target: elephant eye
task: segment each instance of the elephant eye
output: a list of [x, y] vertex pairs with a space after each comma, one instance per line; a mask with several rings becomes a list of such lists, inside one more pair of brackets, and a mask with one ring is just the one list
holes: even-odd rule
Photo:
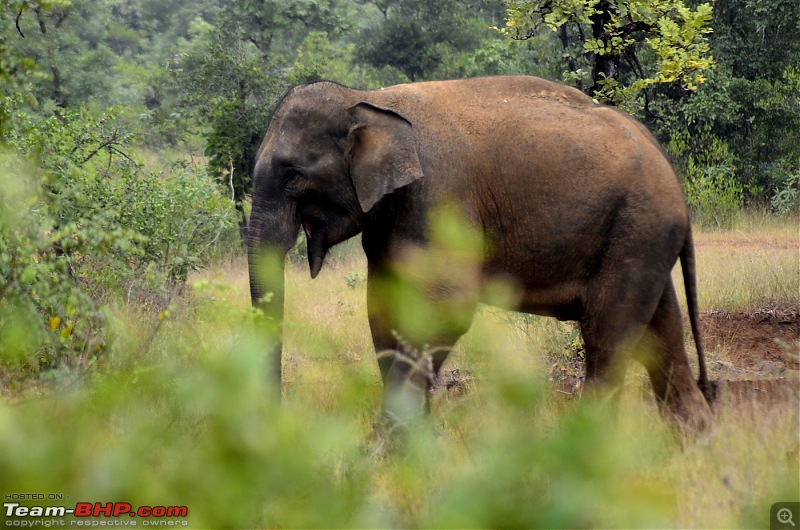
[[302, 185], [303, 180], [303, 176], [297, 169], [293, 168], [288, 168], [284, 171], [283, 178], [283, 183], [284, 189], [291, 192], [295, 192], [300, 190]]

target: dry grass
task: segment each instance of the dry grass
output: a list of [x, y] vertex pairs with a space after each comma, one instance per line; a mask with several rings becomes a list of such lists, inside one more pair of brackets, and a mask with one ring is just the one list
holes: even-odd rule
[[[736, 311], [745, 311], [760, 307], [797, 307], [800, 303], [800, 217], [776, 217], [750, 213], [743, 215], [736, 228], [730, 231], [695, 231], [696, 264], [699, 303], [701, 310]], [[679, 265], [673, 271], [673, 279], [684, 309], [683, 284]]]
[[[352, 250], [335, 252], [320, 276], [311, 282], [305, 262], [288, 267], [283, 404], [277, 408], [264, 363], [265, 343], [253, 334], [246, 264], [241, 255], [220, 262], [210, 270], [191, 276], [192, 293], [177, 298], [166, 318], [157, 318], [151, 310], [121, 301], [113, 320], [115, 342], [99, 368], [77, 378], [64, 376], [67, 388], [50, 387], [27, 399], [0, 407], [0, 489], [13, 492], [64, 492], [73, 498], [100, 502], [121, 498], [144, 506], [168, 502], [190, 506], [189, 522], [195, 527], [737, 527], [765, 527], [771, 503], [800, 498], [797, 400], [755, 408], [742, 399], [720, 409], [714, 428], [707, 436], [684, 443], [659, 415], [642, 367], [632, 363], [619, 399], [577, 400], [547, 380], [559, 374], [575, 330], [568, 324], [483, 308], [445, 366], [455, 384], [434, 392], [432, 416], [395, 447], [376, 427], [382, 391], [366, 318], [363, 255]], [[729, 288], [701, 280], [705, 300], [729, 300], [728, 288], [752, 301], [748, 284], [756, 280], [745, 254], [732, 254], [726, 266], [742, 275]], [[787, 240], [767, 224], [751, 233], [753, 242]], [[700, 240], [713, 236], [749, 249], [749, 237], [700, 234]], [[718, 247], [698, 245], [701, 261], [713, 256]], [[780, 299], [776, 282], [765, 293], [768, 300]], [[715, 360], [734, 350], [715, 347]], [[796, 378], [796, 362], [786, 369]]]
[[[643, 370], [637, 364], [629, 370], [625, 390], [619, 406], [622, 412], [615, 428], [622, 444], [645, 433], [658, 433], [656, 447], [642, 453], [639, 472], [625, 474], [628, 488], [647, 483], [662, 504], [664, 526], [693, 527], [766, 526], [769, 504], [800, 497], [798, 446], [799, 421], [796, 400], [788, 407], [752, 412], [723, 410], [710, 435], [680, 448], [657, 411]], [[536, 415], [504, 410], [495, 394], [509, 387], [508, 381], [530, 380], [533, 388], [545, 381], [554, 356], [564, 349], [569, 329], [554, 320], [542, 318], [523, 320], [488, 306], [480, 311], [470, 332], [460, 340], [445, 368], [458, 371], [466, 381], [456, 392], [439, 390], [434, 399], [434, 424], [439, 431], [437, 464], [424, 477], [408, 476], [397, 466], [379, 461], [372, 480], [376, 502], [388, 499], [403, 521], [415, 521], [432, 509], [427, 495], [482, 469], [484, 442], [473, 437], [516, 429], [546, 432], [558, 429], [563, 417], [575, 404], [549, 388], [545, 406], [536, 408]], [[381, 389], [366, 317], [365, 260], [359, 251], [350, 251], [328, 263], [316, 280], [310, 281], [306, 263], [293, 264], [287, 271], [287, 323], [284, 363], [284, 391], [295, 405], [322, 411], [357, 410], [364, 440], [371, 440]], [[796, 221], [745, 217], [738, 231], [696, 234], [700, 304], [702, 309], [746, 310], [766, 304], [797, 305], [800, 291], [798, 269], [799, 244]], [[230, 284], [228, 303], [243, 308], [249, 303], [245, 261], [234, 260], [194, 278]], [[621, 497], [619, 506], [606, 506], [610, 515], [630, 508]], [[609, 522], [630, 520], [626, 511], [619, 519], [602, 519]], [[548, 460], [548, 453], [532, 457]], [[676, 288], [683, 288], [677, 276]]]
[[760, 408], [743, 413], [739, 410], [726, 412], [719, 418], [711, 435], [705, 440], [680, 452], [676, 452], [664, 469], [664, 474], [669, 477], [678, 495], [678, 526], [710, 528], [763, 527], [768, 524], [768, 515], [762, 507], [784, 500], [795, 500], [800, 496], [798, 448], [798, 435], [800, 431], [796, 402], [789, 408], [772, 409]]

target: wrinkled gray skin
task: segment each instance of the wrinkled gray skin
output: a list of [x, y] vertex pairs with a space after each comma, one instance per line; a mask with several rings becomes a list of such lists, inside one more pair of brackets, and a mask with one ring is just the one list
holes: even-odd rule
[[[311, 277], [317, 277], [328, 248], [360, 233], [368, 263], [368, 314], [376, 352], [398, 348], [393, 330], [418, 348], [426, 344], [441, 348], [432, 361], [436, 374], [450, 348], [469, 327], [486, 281], [501, 276], [510, 280], [517, 294], [512, 309], [579, 322], [586, 349], [587, 389], [616, 385], [612, 369], [624, 346], [647, 342], [651, 355], [639, 358], [647, 367], [658, 402], [668, 417], [687, 430], [702, 431], [710, 425], [711, 411], [701, 389], [710, 397], [698, 332], [693, 243], [687, 209], [677, 178], [656, 141], [640, 123], [614, 110], [597, 105], [579, 91], [534, 77], [514, 76], [406, 84], [375, 91], [360, 91], [324, 82], [293, 88], [276, 110], [257, 156], [249, 240], [251, 290], [253, 301], [279, 324], [283, 315], [283, 259], [302, 228], [306, 231]], [[408, 400], [424, 408], [431, 379], [395, 357], [378, 357], [385, 388], [383, 411], [388, 416], [407, 416]], [[431, 243], [431, 211], [446, 203], [455, 203], [482, 242], [483, 253], [476, 260], [459, 259]], [[441, 316], [447, 322], [428, 334], [406, 326], [385, 286], [390, 279], [423, 296], [417, 298], [420, 314]], [[684, 346], [681, 314], [669, 271], [681, 258], [690, 318], [700, 358], [700, 383], [694, 383]], [[414, 274], [414, 259], [439, 253], [426, 263], [439, 263], [427, 274]], [[280, 381], [280, 342], [274, 355], [274, 377]], [[270, 304], [259, 303], [266, 292], [273, 293]]]

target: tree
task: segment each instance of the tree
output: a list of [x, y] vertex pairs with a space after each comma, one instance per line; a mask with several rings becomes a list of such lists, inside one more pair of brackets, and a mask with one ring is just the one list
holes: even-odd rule
[[745, 0], [716, 0], [714, 8], [714, 33], [712, 37], [712, 44], [721, 61], [728, 65], [733, 76], [752, 80], [757, 78], [778, 79], [783, 75], [787, 66], [800, 63], [800, 3], [794, 0], [760, 0], [756, 2]]
[[292, 53], [312, 28], [322, 28], [334, 33], [343, 27], [335, 9], [335, 3], [331, 0], [233, 0], [210, 24], [201, 19], [195, 19], [191, 32], [191, 38], [172, 65], [173, 87], [180, 95], [181, 106], [188, 115], [195, 116], [205, 129], [205, 153], [209, 158], [209, 171], [230, 188], [240, 216], [239, 224], [243, 242], [246, 234], [247, 220], [244, 203], [252, 188], [251, 177], [254, 167], [256, 153], [267, 126], [274, 104], [287, 85], [284, 72], [292, 56], [275, 48], [289, 44]]
[[718, 0], [715, 9], [715, 33], [711, 42], [720, 55], [721, 76], [715, 76], [714, 88], [726, 88], [729, 96], [728, 105], [739, 111], [727, 119], [714, 121], [708, 124], [716, 134], [726, 139], [741, 159], [742, 177], [746, 182], [769, 187], [769, 177], [774, 165], [786, 164], [800, 170], [800, 75], [800, 3], [794, 0], [763, 0], [756, 2], [741, 0]]
[[663, 120], [651, 124], [676, 152], [680, 165], [688, 164], [690, 158], [706, 160], [714, 145], [725, 144], [733, 177], [743, 186], [745, 200], [763, 204], [776, 197], [781, 197], [780, 210], [788, 210], [784, 198], [799, 195], [797, 176], [800, 172], [800, 52], [800, 3], [793, 0], [716, 0], [713, 23], [714, 31], [709, 40], [718, 58], [718, 64], [705, 83], [692, 98], [664, 97], [653, 107]]
[[209, 158], [209, 171], [229, 187], [240, 216], [239, 224], [243, 242], [246, 234], [247, 219], [244, 207], [245, 198], [252, 190], [251, 176], [254, 168], [255, 155], [269, 119], [272, 104], [283, 86], [270, 75], [271, 71], [254, 45], [201, 21], [195, 20], [195, 45], [181, 53], [171, 66], [173, 87], [180, 91], [182, 108], [197, 119], [205, 129], [205, 153]]
[[475, 49], [481, 44], [483, 33], [488, 33], [489, 23], [475, 24], [475, 17], [490, 7], [491, 2], [460, 2], [456, 0], [400, 0], [390, 3], [376, 1], [368, 2], [378, 7], [384, 18], [376, 25], [366, 28], [361, 32], [358, 55], [360, 59], [378, 68], [388, 66], [398, 69], [411, 81], [429, 79], [450, 51], [455, 50], [467, 52]]
[[[26, 50], [19, 48], [19, 39], [15, 44], [16, 51], [12, 55], [19, 57], [25, 57], [39, 65], [46, 64], [50, 72], [50, 96], [57, 106], [66, 107], [66, 98], [63, 88], [63, 78], [56, 55], [59, 47], [59, 30], [67, 17], [71, 4], [70, 0], [4, 0], [3, 7], [15, 14], [14, 26], [20, 39], [25, 40], [26, 33], [30, 36], [26, 42], [34, 46]], [[7, 42], [4, 37], [0, 46], [6, 47]], [[3, 71], [9, 66], [13, 69], [13, 61], [11, 65], [0, 67]], [[25, 65], [17, 60], [16, 66]], [[33, 68], [22, 67], [26, 72]], [[3, 57], [4, 63], [7, 56], [4, 53]], [[5, 12], [3, 18], [9, 15]], [[38, 38], [33, 37], [38, 33]]]
[[649, 107], [647, 87], [666, 83], [684, 95], [694, 92], [705, 79], [705, 72], [714, 66], [714, 61], [710, 54], [708, 35], [711, 31], [712, 5], [704, 2], [693, 9], [686, 6], [682, 0], [506, 0], [508, 16], [505, 32], [516, 39], [529, 39], [543, 26], [558, 33], [567, 57], [570, 72], [567, 77], [586, 93], [605, 103], [621, 105], [633, 111], [639, 106]]
[[327, 32], [332, 35], [343, 29], [345, 22], [338, 14], [334, 0], [233, 0], [220, 14], [215, 24], [220, 30], [233, 35], [255, 46], [265, 58], [274, 54], [274, 47], [276, 43], [293, 51], [300, 43], [308, 32], [313, 30]]

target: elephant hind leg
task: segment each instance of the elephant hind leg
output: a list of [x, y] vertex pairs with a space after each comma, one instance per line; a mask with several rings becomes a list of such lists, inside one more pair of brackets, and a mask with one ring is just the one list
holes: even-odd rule
[[655, 309], [660, 292], [660, 288], [653, 288], [651, 278], [636, 272], [647, 269], [643, 266], [635, 269], [626, 274], [612, 271], [596, 282], [596, 289], [589, 293], [583, 305], [584, 309], [580, 321], [580, 328], [586, 351], [586, 389], [590, 390], [598, 388], [618, 386], [621, 382], [629, 351], [628, 347], [636, 342], [644, 331]]
[[585, 297], [580, 325], [586, 351], [586, 376], [583, 395], [598, 394], [608, 396], [618, 395], [622, 384], [630, 353], [643, 335], [655, 313], [662, 295], [663, 285], [657, 281], [658, 276], [646, 262], [632, 267], [624, 271], [609, 270], [595, 282], [594, 287]]
[[684, 346], [683, 333], [683, 324], [676, 294], [670, 278], [664, 289], [655, 312], [647, 328], [648, 332], [635, 352], [636, 357], [647, 369], [661, 411], [671, 421], [688, 434], [702, 433], [710, 428], [712, 413], [707, 403], [693, 377]]
[[594, 320], [582, 320], [580, 324], [582, 337], [584, 342], [586, 365], [586, 375], [583, 392], [584, 396], [599, 397], [610, 401], [612, 407], [616, 403], [623, 379], [626, 363], [624, 346], [627, 341], [640, 335], [643, 326], [623, 324], [616, 318], [601, 318]]

